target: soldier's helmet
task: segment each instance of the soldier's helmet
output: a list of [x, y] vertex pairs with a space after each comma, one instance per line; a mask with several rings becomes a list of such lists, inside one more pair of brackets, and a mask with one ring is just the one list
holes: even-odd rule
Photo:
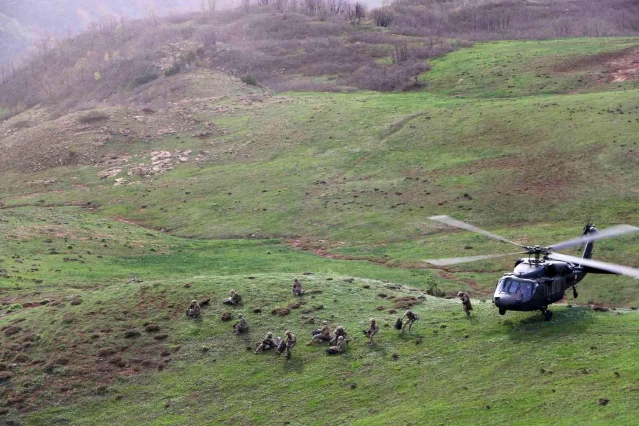
[[268, 332], [267, 335], [268, 338], [272, 338], [273, 337], [273, 333], [272, 332]]
[[289, 330], [288, 329], [285, 333], [285, 335], [289, 335], [293, 333]]
[[323, 326], [324, 325], [328, 325], [328, 321], [322, 321]]
[[238, 313], [237, 317], [240, 318], [244, 317], [243, 316], [243, 314], [242, 313]]
[[236, 292], [236, 290], [232, 289], [231, 289], [230, 293], [233, 294], [237, 293]]
[[338, 340], [342, 341], [340, 340], [344, 340], [344, 336], [340, 336], [339, 335]]
[[196, 300], [192, 300], [191, 302], [192, 304], [196, 304], [198, 302]]
[[370, 321], [371, 323], [376, 321], [375, 320], [374, 318], [370, 318]]
[[460, 297], [464, 296], [463, 295], [463, 292], [458, 292], [457, 296]]
[[342, 331], [344, 330], [344, 327], [343, 326], [339, 326], [335, 329]]

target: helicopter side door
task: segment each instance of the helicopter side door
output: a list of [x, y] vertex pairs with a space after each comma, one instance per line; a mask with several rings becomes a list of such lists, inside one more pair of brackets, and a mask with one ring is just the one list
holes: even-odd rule
[[566, 278], [563, 276], [556, 276], [546, 282], [547, 292], [547, 299], [548, 303], [553, 303], [563, 299], [566, 287]]

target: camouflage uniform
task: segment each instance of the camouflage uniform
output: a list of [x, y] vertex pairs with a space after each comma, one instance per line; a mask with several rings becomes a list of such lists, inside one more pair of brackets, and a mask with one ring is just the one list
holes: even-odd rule
[[339, 336], [337, 340], [336, 345], [331, 347], [327, 348], [327, 352], [329, 355], [340, 354], [344, 353], [346, 349], [346, 340], [344, 336]]
[[286, 341], [286, 357], [288, 360], [291, 356], [291, 352], [292, 350], [296, 345], [296, 335], [290, 331], [286, 331], [285, 335], [286, 335], [287, 340]]
[[464, 292], [460, 292], [459, 291], [458, 296], [462, 302], [463, 308], [467, 316], [470, 316], [470, 311], [473, 310], [469, 295]]
[[234, 324], [234, 326], [235, 334], [239, 334], [244, 333], [248, 331], [248, 325], [246, 321], [241, 313], [239, 313], [238, 316], [238, 322]]
[[367, 331], [366, 329], [366, 335], [368, 336], [369, 340], [369, 344], [374, 344], [373, 337], [379, 330], [379, 326], [375, 319], [371, 318], [370, 321], [370, 325], [368, 329]]
[[294, 296], [300, 296], [303, 294], [302, 285], [300, 281], [296, 278], [297, 279], [294, 279], [292, 287], [292, 292]]
[[345, 338], [346, 340], [347, 333], [344, 328], [343, 326], [337, 326], [333, 333], [333, 337], [328, 344], [332, 345], [336, 344], [340, 336]]
[[311, 345], [316, 341], [320, 342], [324, 341], [328, 341], [331, 339], [330, 334], [330, 329], [327, 321], [323, 321], [323, 326], [318, 334], [314, 335], [312, 339], [307, 344], [307, 345]]
[[264, 351], [273, 349], [276, 347], [276, 343], [273, 340], [273, 334], [272, 332], [268, 332], [267, 334], [260, 344], [256, 347], [255, 354], [256, 354], [260, 351]]
[[229, 305], [236, 305], [240, 303], [241, 301], [241, 297], [233, 288], [230, 293], [231, 294], [229, 298], [225, 299], [223, 303]]
[[413, 311], [409, 309], [403, 314], [402, 319], [403, 321], [405, 317], [408, 320], [403, 324], [402, 329], [403, 333], [405, 329], [408, 325], [408, 329], [409, 333], [411, 332], [412, 324], [418, 319], [417, 315], [412, 312]]
[[191, 305], [187, 308], [186, 315], [192, 318], [199, 318], [201, 312], [200, 307], [196, 300], [192, 300]]

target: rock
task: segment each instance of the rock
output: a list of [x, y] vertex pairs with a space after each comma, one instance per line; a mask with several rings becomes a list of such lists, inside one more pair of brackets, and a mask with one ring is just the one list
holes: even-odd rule
[[24, 354], [17, 354], [13, 361], [16, 363], [25, 363], [31, 360]]
[[170, 407], [171, 405], [171, 401], [166, 401], [164, 405], [165, 410], [166, 409]]
[[604, 406], [608, 404], [609, 403], [609, 399], [605, 398], [599, 398], [598, 401], [598, 405]]
[[146, 326], [145, 329], [146, 332], [156, 332], [160, 330], [160, 326], [156, 324], [150, 324]]
[[108, 347], [101, 349], [97, 352], [97, 356], [102, 357], [107, 357], [113, 355], [117, 353], [117, 350], [111, 347]]
[[388, 295], [383, 293], [379, 293], [377, 296], [381, 298], [385, 298], [389, 296]]
[[48, 299], [42, 299], [44, 300], [40, 301], [40, 305], [45, 305], [50, 303], [51, 301]]
[[161, 334], [154, 336], [154, 339], [159, 341], [164, 340], [168, 338], [168, 335], [166, 334]]
[[9, 371], [0, 371], [0, 383], [9, 380], [12, 376], [13, 378], [13, 373]]
[[76, 306], [81, 304], [82, 303], [82, 299], [78, 298], [74, 299], [69, 303], [72, 305]]
[[0, 371], [4, 371], [7, 370], [7, 364], [5, 363], [1, 363], [0, 361]]
[[614, 373], [616, 377], [620, 377], [620, 373], [617, 371], [614, 372]]
[[161, 352], [161, 356], [164, 357], [170, 356], [171, 352], [167, 350]]
[[255, 308], [251, 311], [254, 313], [260, 313], [263, 311], [259, 308]]
[[279, 307], [281, 308], [276, 308], [272, 310], [272, 314], [274, 315], [285, 316], [289, 315], [291, 311], [291, 309], [287, 307]]
[[224, 312], [221, 316], [221, 320], [224, 321], [230, 321], [233, 317], [231, 312]]
[[22, 329], [21, 327], [13, 326], [9, 326], [5, 328], [4, 331], [5, 336], [11, 336], [16, 334], [20, 332]]
[[140, 331], [139, 331], [135, 329], [130, 329], [132, 330], [128, 330], [124, 333], [124, 337], [127, 338], [136, 338], [140, 336], [141, 335]]

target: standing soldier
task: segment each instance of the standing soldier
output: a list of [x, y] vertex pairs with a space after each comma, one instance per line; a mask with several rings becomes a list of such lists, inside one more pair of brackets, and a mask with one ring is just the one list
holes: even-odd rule
[[330, 334], [330, 330], [328, 325], [328, 321], [323, 321], [323, 325], [321, 329], [314, 332], [313, 335], [312, 339], [306, 345], [310, 346], [316, 341], [320, 342], [324, 341], [328, 341], [331, 340]]
[[186, 314], [188, 317], [195, 318], [199, 318], [201, 313], [199, 304], [196, 300], [192, 300], [191, 304], [190, 305], [187, 309]]
[[239, 334], [244, 333], [248, 331], [248, 325], [246, 321], [243, 317], [242, 313], [238, 313], [237, 317], [239, 321], [235, 323], [233, 327], [235, 331], [235, 334]]
[[364, 331], [365, 335], [369, 338], [369, 345], [375, 344], [374, 343], [373, 337], [379, 330], [379, 326], [374, 318], [370, 318], [370, 324], [368, 329]]
[[406, 317], [407, 321], [403, 324], [402, 329], [402, 334], [407, 326], [408, 326], [408, 331], [410, 334], [412, 326], [415, 321], [419, 319], [419, 317], [414, 313], [413, 313], [411, 309], [407, 309], [403, 316], [402, 317], [402, 322]]
[[473, 308], [468, 294], [464, 292], [460, 292], [459, 291], [458, 296], [462, 303], [463, 307], [463, 308], [468, 318], [470, 315], [470, 311], [474, 309]]
[[292, 285], [292, 292], [294, 296], [300, 296], [303, 294], [302, 285], [299, 279], [295, 278]]
[[347, 333], [344, 328], [343, 326], [337, 326], [333, 333], [333, 338], [330, 340], [329, 345], [333, 345], [337, 343], [337, 341], [340, 336], [345, 338], [346, 340]]
[[337, 338], [336, 346], [332, 346], [328, 348], [327, 347], [327, 352], [329, 355], [340, 354], [344, 353], [346, 348], [346, 340], [343, 336], [339, 336], [338, 340]]
[[286, 339], [286, 358], [290, 360], [292, 348], [293, 349], [295, 347], [296, 343], [296, 335], [289, 330], [288, 329], [285, 333]]

